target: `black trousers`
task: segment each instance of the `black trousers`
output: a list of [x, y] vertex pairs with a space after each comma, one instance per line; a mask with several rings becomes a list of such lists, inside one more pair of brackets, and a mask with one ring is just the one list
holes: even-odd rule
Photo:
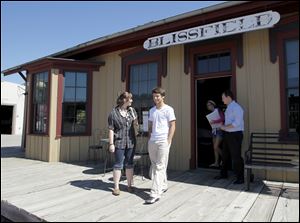
[[223, 141], [222, 154], [222, 158], [221, 175], [223, 176], [227, 176], [227, 172], [229, 167], [229, 165], [231, 165], [230, 161], [230, 157], [231, 157], [232, 163], [232, 167], [237, 179], [243, 179], [244, 177], [244, 161], [241, 155], [241, 149], [243, 137], [243, 132], [241, 131], [237, 131], [239, 132], [223, 132]]

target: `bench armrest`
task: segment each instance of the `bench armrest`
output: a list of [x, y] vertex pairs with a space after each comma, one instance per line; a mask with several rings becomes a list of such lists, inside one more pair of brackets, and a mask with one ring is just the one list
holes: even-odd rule
[[246, 151], [245, 152], [245, 162], [247, 163], [251, 162], [252, 151], [249, 149]]

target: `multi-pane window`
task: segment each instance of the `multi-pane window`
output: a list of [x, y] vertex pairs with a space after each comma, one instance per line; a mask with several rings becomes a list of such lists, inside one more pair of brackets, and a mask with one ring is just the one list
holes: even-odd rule
[[288, 128], [290, 132], [295, 132], [297, 129], [299, 132], [299, 39], [293, 39], [284, 41], [285, 51], [285, 60], [286, 82], [286, 94], [287, 110]]
[[145, 111], [149, 111], [149, 109], [153, 106], [152, 91], [153, 88], [157, 87], [158, 81], [158, 64], [154, 62], [152, 63], [141, 64], [135, 65], [131, 65], [130, 68], [130, 75], [129, 79], [130, 81], [129, 86], [129, 90], [133, 95], [133, 106], [136, 110], [139, 118], [139, 123], [142, 124], [142, 112]]
[[33, 76], [33, 133], [46, 133], [48, 121], [48, 72], [41, 72], [43, 73], [38, 73]]
[[63, 134], [76, 134], [85, 133], [87, 129], [87, 73], [83, 72], [64, 72], [64, 86], [63, 109], [63, 117], [62, 130]]
[[222, 53], [206, 55], [199, 55], [197, 58], [197, 74], [201, 75], [206, 74], [221, 72], [231, 71], [231, 57], [229, 52], [224, 52]]

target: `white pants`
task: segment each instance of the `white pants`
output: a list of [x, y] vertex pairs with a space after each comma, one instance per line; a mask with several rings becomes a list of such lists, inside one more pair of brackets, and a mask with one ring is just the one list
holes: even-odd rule
[[151, 197], [160, 198], [160, 197], [164, 190], [168, 188], [167, 181], [167, 169], [169, 154], [170, 145], [169, 145], [167, 140], [163, 141], [149, 141], [148, 143], [148, 147], [149, 155], [151, 162], [150, 176], [152, 180]]

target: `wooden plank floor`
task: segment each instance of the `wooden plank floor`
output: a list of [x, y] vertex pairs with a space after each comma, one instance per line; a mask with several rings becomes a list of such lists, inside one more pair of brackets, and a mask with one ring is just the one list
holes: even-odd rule
[[277, 182], [257, 181], [251, 184], [251, 191], [244, 191], [244, 185], [234, 185], [232, 177], [226, 180], [215, 180], [216, 171], [200, 169], [186, 172], [170, 171], [168, 175], [169, 179], [169, 189], [158, 202], [152, 205], [144, 205], [144, 201], [148, 196], [151, 183], [148, 179], [144, 180], [139, 176], [135, 176], [134, 183], [136, 190], [132, 195], [126, 191], [126, 180], [121, 181], [121, 196], [115, 197], [111, 193], [113, 187], [112, 172], [102, 175], [102, 165], [86, 164], [48, 163], [34, 160], [26, 159], [19, 155], [8, 154], [1, 151], [1, 214], [14, 221], [82, 221], [86, 222], [105, 221], [116, 221], [120, 222], [139, 221], [218, 221], [222, 222], [235, 221], [278, 221], [299, 222], [299, 184]]

